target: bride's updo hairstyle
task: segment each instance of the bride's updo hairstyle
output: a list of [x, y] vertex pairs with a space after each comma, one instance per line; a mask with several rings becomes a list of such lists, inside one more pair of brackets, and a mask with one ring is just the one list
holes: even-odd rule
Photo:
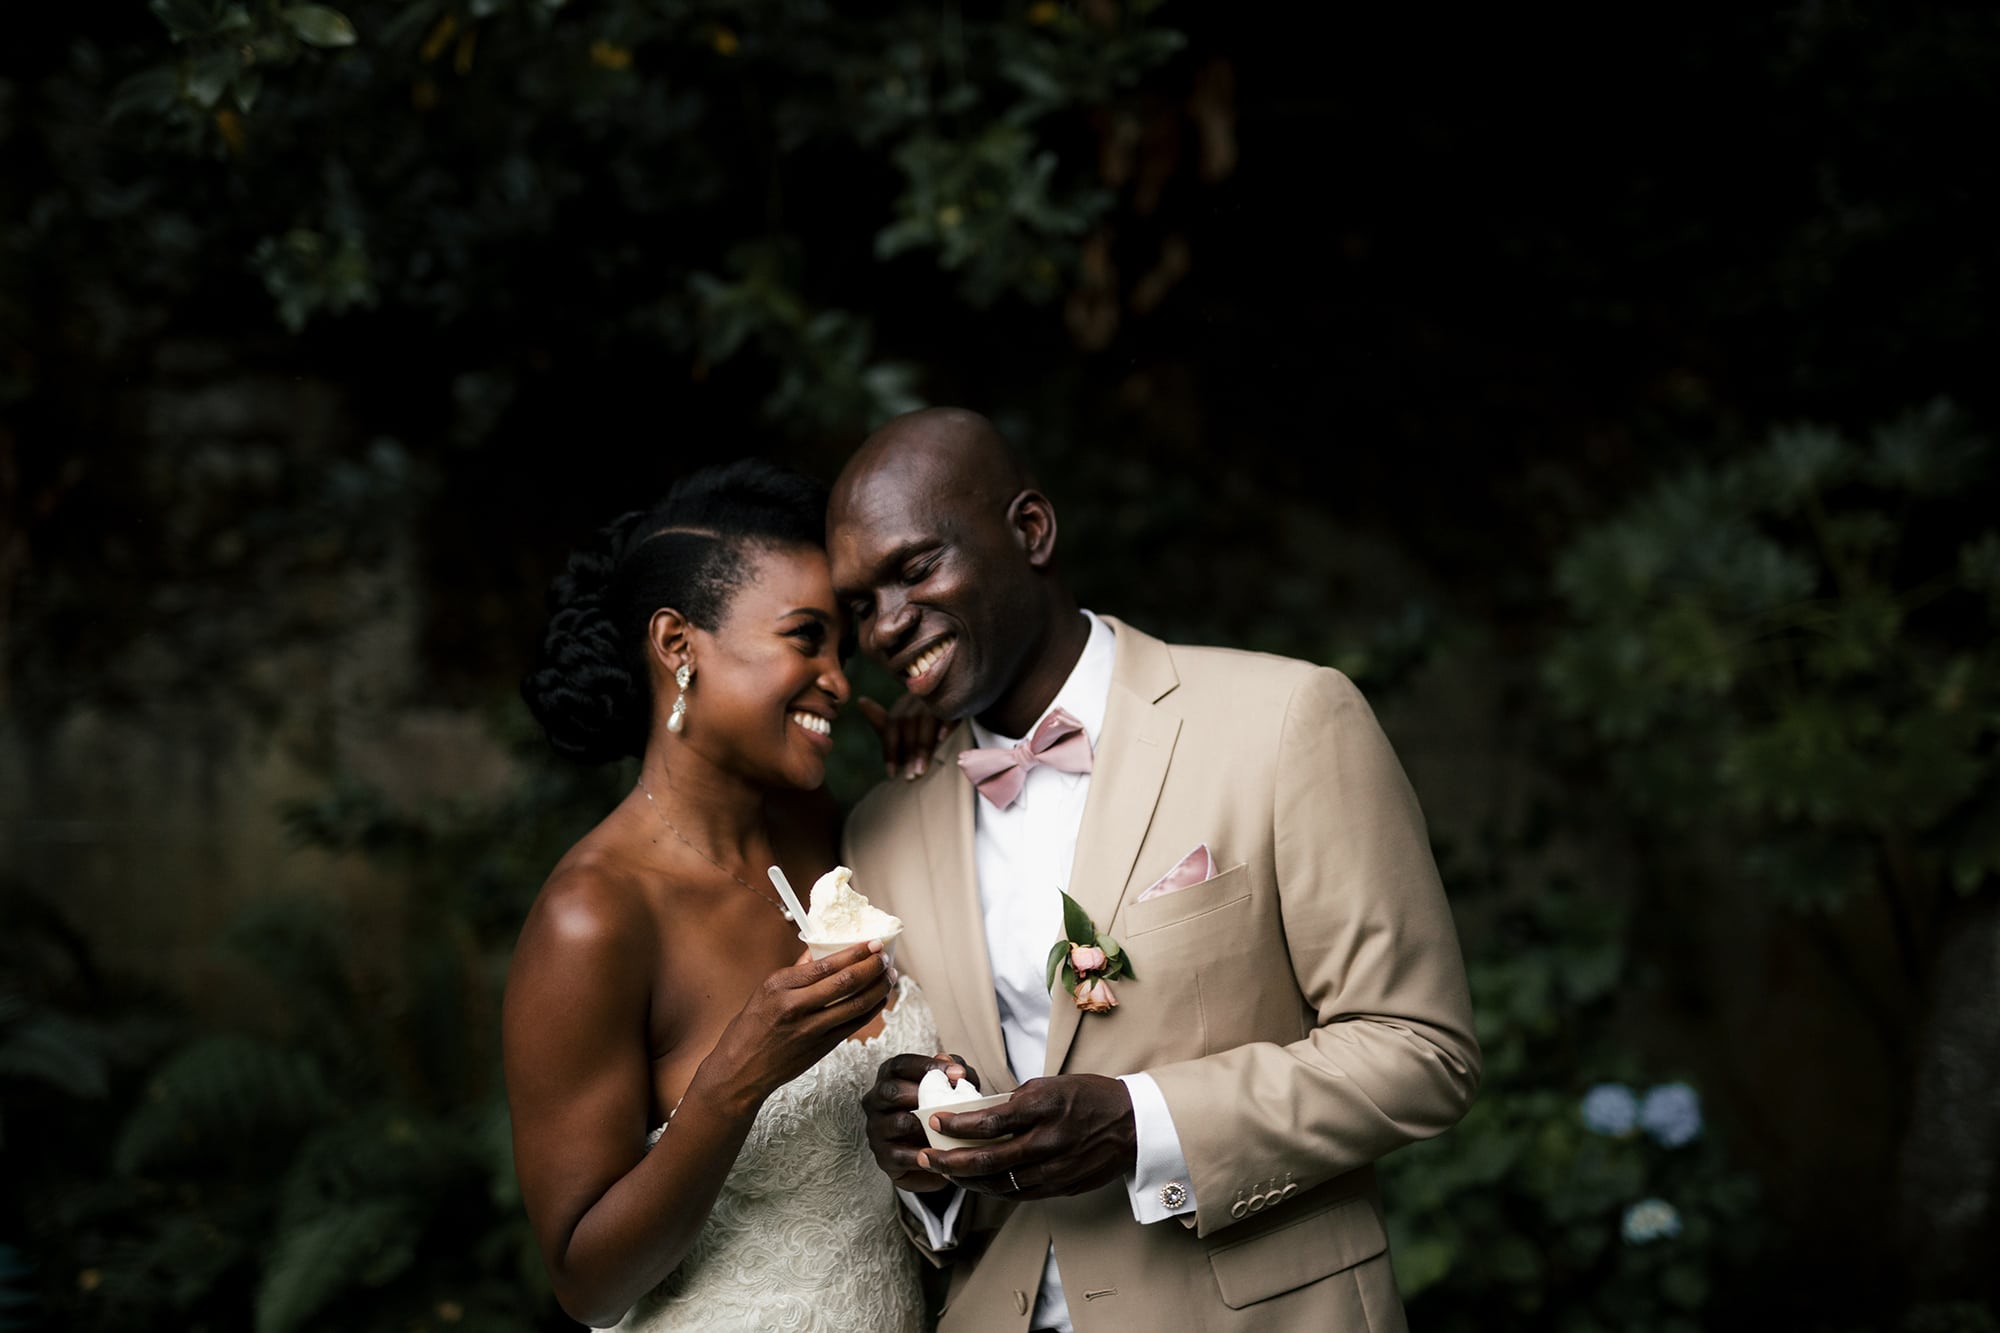
[[682, 479], [651, 510], [627, 512], [602, 529], [592, 544], [571, 554], [564, 572], [553, 580], [548, 597], [550, 615], [536, 667], [522, 680], [522, 697], [558, 752], [581, 763], [596, 764], [642, 754], [651, 730], [651, 687], [646, 658], [647, 627], [656, 609], [674, 608], [699, 628], [712, 631], [720, 624], [759, 552], [774, 547], [823, 547], [826, 492], [816, 482], [758, 459], [704, 468]]

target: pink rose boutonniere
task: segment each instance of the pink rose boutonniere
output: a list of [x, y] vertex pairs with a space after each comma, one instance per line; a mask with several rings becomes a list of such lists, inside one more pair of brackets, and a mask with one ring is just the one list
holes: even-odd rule
[[1115, 940], [1098, 930], [1082, 907], [1066, 893], [1062, 893], [1065, 934], [1053, 944], [1048, 957], [1046, 984], [1053, 990], [1059, 976], [1078, 1008], [1088, 1013], [1103, 1013], [1115, 1008], [1118, 1003], [1108, 981], [1117, 977], [1136, 977], [1128, 960]]

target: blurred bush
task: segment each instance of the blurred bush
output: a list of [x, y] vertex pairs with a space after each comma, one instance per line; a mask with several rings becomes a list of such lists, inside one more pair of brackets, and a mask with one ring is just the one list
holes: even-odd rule
[[1829, 911], [1867, 893], [1889, 902], [1910, 971], [1944, 896], [1989, 890], [2000, 878], [2000, 772], [1992, 758], [2000, 727], [2000, 521], [1992, 509], [1993, 451], [1948, 404], [1938, 403], [1883, 426], [1864, 441], [1813, 425], [1783, 430], [1747, 458], [1670, 477], [1624, 513], [1579, 538], [1561, 560], [1556, 582], [1572, 621], [1547, 658], [1547, 679], [1558, 706], [1589, 728], [1624, 800], [1641, 815], [1720, 848], [1732, 880], [1804, 910]]
[[[1414, 1326], [1451, 1330], [1529, 1327], [1573, 1333], [1637, 1330], [1684, 1333], [1720, 1325], [1709, 1303], [1720, 1280], [1740, 1276], [1763, 1238], [1754, 1179], [1705, 1116], [1699, 1091], [1685, 1081], [1659, 1079], [1648, 1056], [1621, 1031], [1621, 1004], [1630, 1008], [1634, 953], [1641, 950], [1628, 904], [1547, 870], [1545, 849], [1525, 840], [1490, 848], [1500, 859], [1485, 868], [1446, 857], [1442, 867], [1467, 928], [1461, 929], [1486, 1072], [1477, 1102], [1453, 1131], [1387, 1158], [1383, 1171], [1396, 1267]], [[1528, 898], [1495, 908], [1508, 880], [1533, 882]]]
[[[153, 0], [172, 47], [147, 58], [81, 47], [77, 82], [101, 99], [119, 150], [66, 168], [92, 182], [86, 207], [139, 253], [166, 288], [197, 292], [232, 270], [254, 274], [284, 326], [295, 333], [343, 311], [382, 310], [465, 340], [449, 351], [474, 374], [495, 330], [541, 326], [529, 341], [608, 346], [635, 338], [701, 378], [741, 356], [760, 359], [768, 419], [795, 432], [845, 432], [914, 404], [914, 366], [878, 357], [865, 316], [819, 302], [834, 286], [811, 265], [839, 267], [905, 256], [937, 266], [975, 310], [1005, 299], [1045, 305], [1068, 290], [1088, 234], [1115, 196], [1068, 148], [1082, 117], [1107, 107], [1182, 46], [1180, 34], [1154, 20], [1156, 5], [1008, 7], [988, 14], [904, 2], [860, 12], [799, 0], [667, 5], [621, 0], [581, 7], [554, 0], [354, 0], [340, 8], [260, 0]], [[115, 205], [100, 187], [119, 177], [130, 183]]]

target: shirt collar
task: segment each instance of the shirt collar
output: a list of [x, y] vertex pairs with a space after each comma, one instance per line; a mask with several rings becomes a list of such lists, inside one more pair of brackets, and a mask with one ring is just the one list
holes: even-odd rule
[[[1031, 735], [1042, 719], [1060, 706], [1081, 722], [1094, 751], [1107, 711], [1115, 654], [1115, 636], [1110, 626], [1086, 608], [1082, 612], [1090, 626], [1088, 638], [1076, 665], [1048, 707], [1026, 734]], [[1004, 737], [987, 729], [975, 719], [969, 720], [974, 740], [981, 748], [1010, 747], [1020, 742], [1022, 737]]]

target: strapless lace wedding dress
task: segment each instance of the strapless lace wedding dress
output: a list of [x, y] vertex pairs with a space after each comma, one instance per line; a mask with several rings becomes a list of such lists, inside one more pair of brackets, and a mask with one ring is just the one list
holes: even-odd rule
[[698, 1237], [678, 1269], [630, 1310], [616, 1328], [631, 1333], [665, 1333], [670, 1330], [812, 1333], [917, 1333], [925, 1327], [915, 1251], [898, 1224], [899, 1200], [868, 1149], [859, 1098], [873, 1081], [880, 1062], [893, 1053], [937, 1051], [935, 1021], [919, 989], [902, 977], [882, 1032], [871, 1039], [846, 1041], [765, 1101]]

